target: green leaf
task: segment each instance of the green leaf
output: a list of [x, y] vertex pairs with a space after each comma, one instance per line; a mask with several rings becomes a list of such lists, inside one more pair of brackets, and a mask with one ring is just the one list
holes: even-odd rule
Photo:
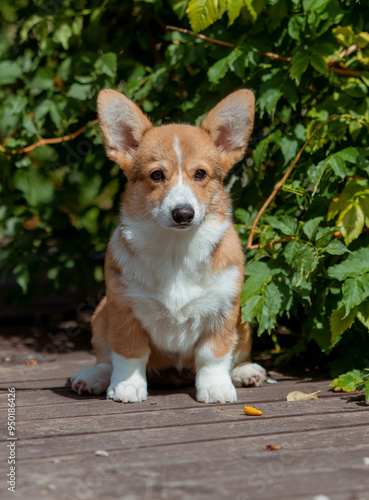
[[256, 295], [258, 296], [253, 296], [248, 299], [245, 304], [242, 308], [242, 316], [244, 321], [251, 321], [256, 317], [260, 310], [262, 303], [262, 296], [260, 295]]
[[341, 281], [345, 280], [350, 277], [355, 277], [369, 272], [369, 248], [362, 248], [352, 253], [346, 260], [339, 264], [333, 266], [328, 269], [327, 273], [329, 277]]
[[258, 317], [259, 326], [258, 333], [260, 334], [266, 331], [270, 333], [274, 328], [277, 320], [277, 316], [281, 308], [282, 302], [282, 298], [280, 290], [277, 285], [273, 281], [267, 285], [263, 297], [262, 305]]
[[225, 76], [229, 69], [229, 58], [228, 56], [222, 59], [221, 59], [209, 68], [208, 73], [208, 78], [210, 82], [215, 83], [219, 83], [220, 80]]
[[[242, 8], [246, 6], [246, 4], [253, 4], [250, 0], [228, 0], [227, 4], [227, 12], [229, 19], [229, 25], [232, 25], [237, 17], [239, 16]], [[253, 10], [252, 5], [251, 6], [252, 12], [248, 5], [248, 9], [252, 15], [252, 13], [253, 12], [255, 16], [255, 21], [256, 19], [256, 13], [254, 9]]]
[[358, 196], [357, 200], [356, 200], [364, 216], [364, 221], [366, 226], [369, 227], [369, 189]]
[[322, 12], [327, 6], [330, 2], [332, 0], [303, 0], [303, 7], [305, 11], [309, 11], [309, 10], [313, 11]]
[[0, 62], [0, 85], [3, 85], [15, 83], [18, 79], [22, 77], [22, 71], [18, 63], [14, 61], [9, 61], [8, 60]]
[[112, 78], [116, 78], [117, 68], [117, 55], [112, 52], [108, 52], [101, 55], [96, 61], [94, 66], [97, 74], [103, 74], [108, 76]]
[[72, 29], [70, 25], [66, 23], [64, 23], [54, 32], [54, 36], [55, 40], [59, 42], [65, 50], [68, 50], [69, 46], [69, 41], [73, 34]]
[[274, 113], [277, 104], [279, 100], [282, 96], [282, 92], [279, 88], [275, 87], [276, 88], [270, 88], [264, 91], [260, 96], [258, 103], [261, 111], [266, 111], [269, 113]]
[[309, 48], [302, 45], [298, 45], [292, 52], [291, 61], [289, 72], [291, 76], [296, 82], [298, 84], [300, 83], [302, 74], [306, 71], [309, 63]]
[[293, 15], [290, 19], [288, 23], [288, 33], [290, 36], [292, 38], [299, 41], [301, 40], [301, 34], [304, 30], [306, 25], [306, 20], [305, 16], [297, 15]]
[[297, 152], [298, 142], [294, 139], [284, 136], [280, 141], [279, 143], [284, 157], [285, 163], [288, 163], [291, 159], [295, 157]]
[[357, 313], [357, 308], [352, 309], [346, 317], [345, 312], [345, 308], [341, 307], [333, 312], [330, 317], [331, 339], [332, 343], [335, 343], [338, 338], [340, 337], [343, 332], [350, 328], [354, 321]]
[[369, 330], [369, 300], [367, 300], [361, 304], [358, 308], [357, 318], [358, 316], [358, 318], [365, 327]]
[[14, 186], [21, 191], [29, 204], [32, 206], [38, 206], [52, 201], [54, 194], [54, 187], [48, 178], [47, 180], [38, 169], [32, 167], [29, 169], [19, 169], [15, 172], [14, 179]]
[[[263, 275], [254, 275], [247, 278], [243, 286], [243, 289], [241, 293], [241, 306], [244, 306], [247, 300], [251, 297], [255, 295], [261, 295], [262, 293], [263, 286], [266, 282]], [[270, 279], [268, 277], [267, 281]]]
[[186, 11], [188, 7], [188, 0], [169, 0], [169, 2], [173, 10], [179, 19], [182, 19], [186, 13]]
[[51, 89], [55, 86], [54, 79], [54, 74], [50, 69], [46, 68], [39, 68], [36, 73], [34, 77], [30, 83], [30, 87], [34, 89], [45, 90]]
[[307, 237], [311, 240], [313, 239], [315, 235], [319, 225], [324, 219], [323, 217], [316, 217], [312, 219], [311, 219], [305, 223], [303, 227], [303, 231]]
[[319, 227], [317, 231], [315, 238], [315, 245], [320, 248], [323, 247], [327, 246], [331, 241], [333, 237], [333, 233], [335, 232], [335, 228], [329, 227]]
[[341, 157], [342, 159], [351, 163], [356, 163], [359, 155], [359, 150], [358, 152], [357, 148], [351, 147], [349, 147], [339, 151], [336, 155], [337, 156]]
[[13, 270], [13, 275], [17, 283], [21, 288], [24, 294], [27, 292], [28, 288], [29, 279], [30, 275], [28, 266], [27, 266], [23, 263], [19, 263], [21, 264], [17, 264]]
[[363, 378], [365, 375], [365, 371], [355, 369], [341, 375], [333, 380], [330, 386], [341, 389], [346, 392], [350, 392], [355, 391], [358, 385], [363, 382]]
[[266, 222], [267, 222], [273, 227], [280, 230], [283, 234], [291, 236], [296, 235], [298, 231], [299, 227], [297, 219], [286, 215], [284, 215], [279, 218], [273, 216], [269, 216], [265, 218]]
[[227, 0], [190, 0], [187, 10], [187, 12], [191, 26], [194, 32], [198, 32], [206, 28], [221, 18], [225, 11], [227, 7]]
[[345, 307], [347, 316], [352, 309], [363, 302], [369, 295], [369, 274], [364, 275], [353, 278], [348, 278], [344, 283], [342, 289], [343, 296], [342, 301]]
[[[255, 22], [257, 18], [257, 13], [255, 9], [253, 4], [253, 0], [244, 0], [245, 5], [246, 5], [249, 12], [252, 18], [253, 22]], [[232, 4], [234, 0], [228, 0], [230, 5]]]
[[332, 168], [336, 175], [344, 179], [346, 175], [346, 164], [342, 157], [341, 157], [337, 154], [332, 156], [331, 156], [329, 160], [328, 161], [329, 164]]
[[328, 75], [329, 73], [327, 64], [323, 56], [317, 53], [313, 52], [310, 58], [310, 64], [320, 73], [325, 74], [323, 75]]
[[319, 256], [316, 250], [313, 245], [305, 243], [299, 240], [293, 240], [287, 244], [284, 251], [284, 255], [287, 261], [293, 269], [298, 270], [299, 274], [299, 278], [295, 286], [297, 286], [302, 282], [303, 278], [307, 278], [314, 270], [318, 264], [319, 260]]
[[328, 245], [324, 250], [329, 254], [332, 255], [342, 255], [348, 251], [347, 247], [340, 241], [336, 239], [331, 242]]
[[75, 99], [84, 101], [90, 98], [93, 90], [91, 84], [81, 85], [83, 84], [73, 83], [70, 88], [67, 94], [67, 96]]
[[363, 229], [364, 225], [364, 214], [361, 207], [360, 203], [356, 199], [352, 204], [348, 205], [347, 209], [341, 212], [337, 220], [337, 224], [341, 231], [345, 241], [346, 245], [348, 245], [360, 235]]
[[258, 261], [254, 262], [250, 262], [246, 264], [245, 269], [245, 275], [248, 276], [258, 276], [264, 280], [264, 282], [267, 282], [273, 275], [274, 274], [272, 269], [270, 269], [270, 268], [266, 262]]

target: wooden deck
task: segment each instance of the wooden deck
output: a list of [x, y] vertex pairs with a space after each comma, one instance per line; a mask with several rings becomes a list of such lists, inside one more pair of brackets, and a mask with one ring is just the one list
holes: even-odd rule
[[[106, 400], [102, 397], [79, 397], [66, 386], [66, 379], [78, 368], [93, 363], [93, 356], [85, 351], [58, 354], [54, 360], [26, 366], [18, 356], [18, 362], [0, 364], [1, 393], [0, 398], [4, 423], [6, 411], [8, 387], [16, 387], [16, 494], [7, 493], [5, 485], [7, 466], [6, 427], [2, 425], [1, 466], [2, 476], [0, 498], [82, 500], [97, 499], [152, 500], [228, 499], [237, 500], [267, 499], [369, 500], [369, 414], [367, 405], [352, 394], [333, 393], [329, 388], [329, 380], [294, 379], [273, 373], [278, 382], [257, 388], [238, 389], [238, 403], [230, 405], [207, 405], [196, 403], [193, 389], [151, 390], [147, 402], [125, 405]], [[286, 394], [293, 390], [311, 391], [322, 390], [318, 401], [286, 402]], [[243, 409], [245, 403], [264, 411], [263, 417], [250, 417], [230, 409]], [[268, 445], [280, 446], [279, 450], [267, 450]]]

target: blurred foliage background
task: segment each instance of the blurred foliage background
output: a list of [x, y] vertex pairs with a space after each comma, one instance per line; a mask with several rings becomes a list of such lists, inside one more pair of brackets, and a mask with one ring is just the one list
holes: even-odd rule
[[[142, 107], [155, 123], [183, 121], [197, 125], [211, 107], [227, 94], [241, 87], [253, 88], [257, 98], [255, 128], [245, 160], [233, 168], [226, 182], [234, 201], [235, 217], [247, 258], [242, 306], [244, 318], [254, 324], [259, 334], [270, 332], [278, 352], [280, 333], [294, 336], [290, 349], [281, 350], [279, 361], [313, 355], [317, 364], [329, 361], [333, 375], [355, 368], [360, 370], [369, 365], [369, 143], [369, 6], [367, 0], [142, 0], [136, 1], [118, 0], [1, 0], [0, 9], [2, 27], [0, 37], [0, 262], [3, 284], [15, 279], [16, 287], [10, 287], [5, 300], [22, 305], [36, 295], [55, 293], [67, 294], [77, 289], [82, 296], [103, 280], [103, 257], [109, 236], [118, 220], [119, 195], [124, 188], [124, 179], [118, 167], [106, 159], [96, 118], [96, 95], [103, 88], [117, 88]], [[253, 227], [256, 215], [289, 168], [290, 172]]]

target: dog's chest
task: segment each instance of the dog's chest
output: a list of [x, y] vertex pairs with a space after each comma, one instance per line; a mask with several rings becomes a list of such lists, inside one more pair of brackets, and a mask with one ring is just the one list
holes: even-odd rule
[[212, 273], [211, 251], [214, 245], [209, 245], [207, 252], [193, 241], [194, 245], [189, 245], [187, 251], [176, 252], [162, 244], [160, 252], [150, 253], [140, 252], [135, 255], [120, 253], [120, 260], [122, 272], [121, 278], [125, 295], [128, 299], [135, 315], [149, 334], [153, 342], [162, 350], [179, 353], [184, 353], [191, 349], [203, 332], [212, 332], [229, 312], [239, 291], [239, 270], [237, 266], [228, 267], [216, 273]]
[[173, 352], [185, 352], [193, 346], [204, 331], [212, 331], [221, 321], [231, 308], [237, 291], [238, 268], [234, 267], [226, 269], [212, 276], [209, 268], [201, 269], [190, 269], [186, 267], [175, 269], [168, 265], [165, 274], [158, 279], [157, 275], [147, 275], [145, 282], [130, 282], [126, 288], [126, 294], [131, 298], [131, 302], [134, 313], [148, 332], [154, 342], [159, 348]]

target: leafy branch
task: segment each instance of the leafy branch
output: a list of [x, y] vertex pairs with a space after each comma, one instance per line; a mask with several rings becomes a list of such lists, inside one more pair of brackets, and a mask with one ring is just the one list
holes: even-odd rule
[[[6, 143], [0, 146], [0, 151], [9, 154], [9, 153], [14, 155], [27, 153], [39, 147], [49, 144], [56, 144], [65, 142], [70, 141], [74, 139], [83, 133], [92, 125], [96, 125], [100, 120], [96, 119], [89, 122], [73, 133], [65, 135], [61, 137], [55, 138], [43, 138], [36, 142], [30, 145], [20, 149], [16, 150], [6, 151]], [[11, 138], [9, 137], [6, 139], [8, 140]]]
[[285, 182], [300, 159], [305, 150], [319, 130], [329, 123], [341, 119], [363, 122], [365, 120], [362, 118], [359, 119], [348, 114], [344, 114], [340, 115], [332, 115], [326, 120], [320, 123], [315, 127], [310, 136], [299, 151], [288, 169], [281, 179], [275, 185], [272, 192], [263, 205], [259, 211], [252, 225], [249, 236], [246, 249], [248, 250], [260, 248], [260, 245], [253, 245], [253, 239], [259, 222], [262, 216], [279, 191], [282, 187]]
[[[236, 44], [208, 37], [202, 34], [194, 32], [190, 30], [178, 27], [172, 26], [166, 26], [167, 31], [176, 31], [194, 36], [208, 42], [216, 44], [233, 48], [237, 45]], [[327, 62], [327, 69], [332, 72], [343, 75], [343, 76], [360, 78], [362, 76], [360, 72], [347, 68], [341, 63], [339, 67], [334, 66], [341, 61], [336, 58], [332, 59]], [[265, 57], [284, 62], [291, 63], [291, 57], [286, 56], [282, 56], [278, 54], [270, 52], [259, 52], [259, 55]], [[348, 50], [344, 51], [341, 55], [345, 56], [350, 54], [355, 50], [351, 48], [351, 51]]]

